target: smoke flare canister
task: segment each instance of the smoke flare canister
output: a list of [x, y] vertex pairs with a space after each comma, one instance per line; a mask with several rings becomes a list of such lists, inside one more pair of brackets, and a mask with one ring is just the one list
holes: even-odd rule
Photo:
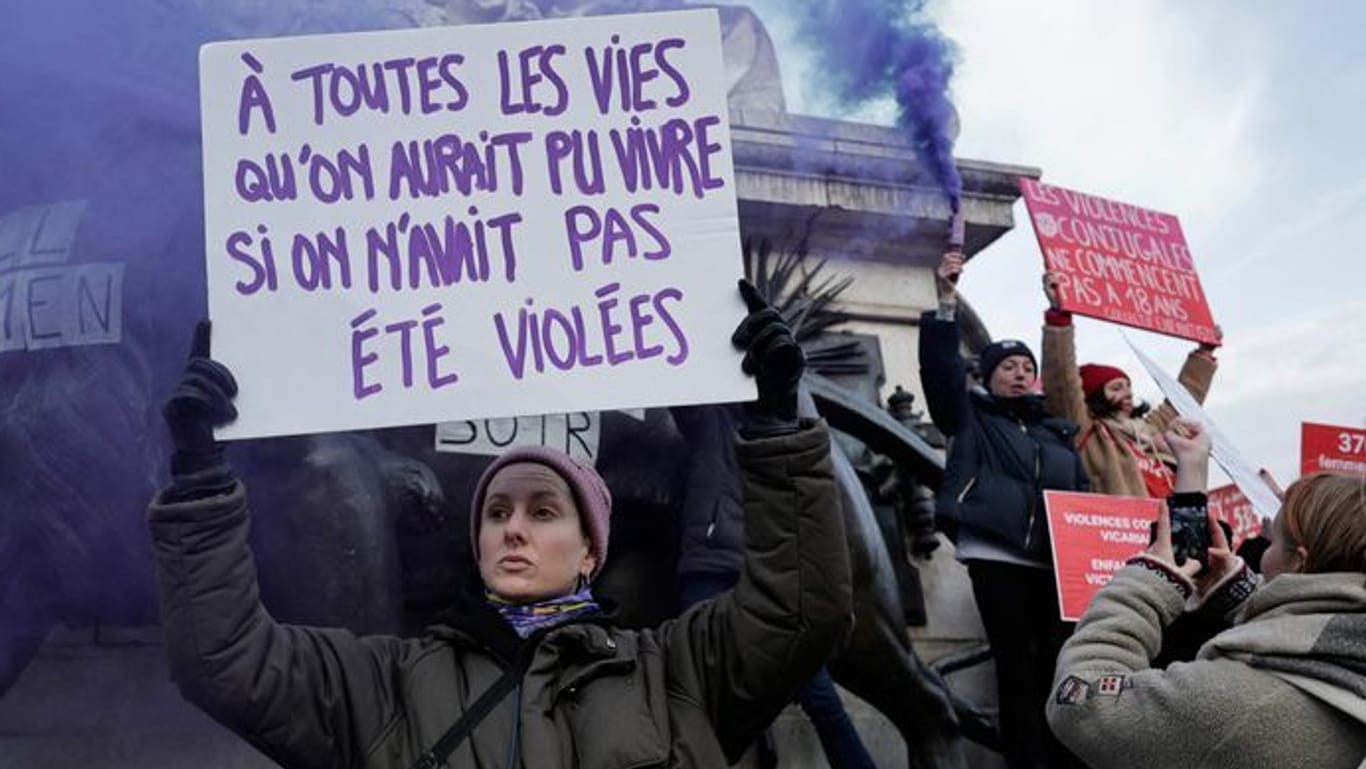
[[955, 210], [949, 222], [947, 247], [951, 251], [961, 251], [965, 242], [965, 219], [961, 207]]

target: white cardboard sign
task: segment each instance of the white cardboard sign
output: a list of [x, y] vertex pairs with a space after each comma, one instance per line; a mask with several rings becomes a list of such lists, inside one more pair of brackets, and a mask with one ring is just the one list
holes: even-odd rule
[[212, 43], [201, 48], [207, 270], [214, 354], [240, 381], [239, 420], [218, 433], [225, 439], [546, 413], [754, 399], [728, 338], [745, 311], [734, 284], [742, 272], [719, 24], [714, 9], [683, 12]]
[[1212, 442], [1211, 456], [1224, 470], [1261, 516], [1274, 519], [1280, 507], [1280, 501], [1252, 465], [1248, 463], [1234, 445], [1212, 420], [1200, 404], [1178, 380], [1167, 372], [1135, 345], [1128, 335], [1121, 333], [1126, 342], [1179, 414], [1201, 422], [1209, 434]]

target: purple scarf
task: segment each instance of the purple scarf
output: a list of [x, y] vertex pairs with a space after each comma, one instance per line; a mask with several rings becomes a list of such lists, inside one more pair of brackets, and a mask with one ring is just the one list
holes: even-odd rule
[[565, 596], [527, 604], [513, 604], [486, 592], [486, 600], [503, 618], [521, 638], [525, 639], [541, 628], [557, 625], [575, 617], [599, 611], [600, 607], [592, 595], [591, 586], [585, 586], [582, 590]]

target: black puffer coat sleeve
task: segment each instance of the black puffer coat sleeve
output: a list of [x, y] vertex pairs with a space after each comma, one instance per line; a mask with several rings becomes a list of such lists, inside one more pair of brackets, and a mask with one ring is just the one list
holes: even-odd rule
[[739, 442], [737, 448], [745, 489], [745, 565], [735, 589], [697, 606], [660, 630], [668, 648], [670, 677], [678, 688], [675, 694], [689, 699], [702, 709], [732, 763], [809, 680], [844, 639], [852, 623], [852, 592], [847, 546], [830, 456], [830, 437], [823, 424], [806, 422], [803, 430], [791, 435]]
[[961, 339], [957, 322], [937, 319], [933, 311], [922, 314], [920, 319], [918, 355], [921, 381], [930, 415], [935, 426], [946, 435], [955, 435], [962, 429], [967, 409], [966, 370], [960, 353]]
[[360, 767], [365, 749], [397, 714], [397, 686], [391, 675], [406, 645], [397, 638], [359, 638], [346, 630], [298, 627], [277, 623], [260, 604], [255, 566], [247, 545], [249, 526], [245, 487], [240, 482], [226, 495], [174, 504], [155, 499], [148, 511], [162, 599], [162, 611], [172, 676], [184, 697], [283, 765], [293, 767]]

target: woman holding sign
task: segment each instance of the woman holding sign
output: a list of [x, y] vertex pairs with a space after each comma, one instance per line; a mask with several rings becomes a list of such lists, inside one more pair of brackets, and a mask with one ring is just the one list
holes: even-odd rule
[[246, 490], [228, 466], [212, 429], [235, 418], [236, 385], [226, 369], [208, 357], [208, 326], [201, 328], [186, 372], [165, 410], [173, 441], [172, 484], [153, 501], [150, 511], [172, 674], [185, 696], [285, 767], [582, 767], [586, 769], [645, 766], [718, 767], [731, 763], [824, 663], [850, 626], [851, 596], [849, 564], [824, 425], [797, 419], [796, 394], [805, 359], [780, 315], [742, 282], [749, 313], [732, 339], [746, 353], [742, 368], [756, 377], [760, 398], [746, 409], [736, 450], [743, 479], [746, 545], [743, 571], [734, 589], [656, 628], [638, 632], [617, 627], [593, 598], [592, 583], [606, 559], [612, 497], [594, 469], [554, 450], [518, 448], [493, 461], [477, 484], [470, 513], [474, 561], [484, 589], [451, 608], [448, 619], [419, 638], [360, 637], [341, 629], [300, 627], [278, 623], [262, 608], [249, 547]]
[[966, 564], [996, 666], [1003, 751], [1009, 767], [1070, 766], [1073, 760], [1049, 735], [1042, 704], [1050, 689], [1054, 660], [1071, 627], [1060, 620], [1043, 495], [1043, 490], [1087, 491], [1086, 474], [1073, 445], [1077, 427], [1068, 420], [1048, 416], [1036, 391], [1036, 361], [1024, 342], [1003, 339], [983, 348], [978, 360], [982, 385], [968, 389], [956, 313], [956, 281], [963, 268], [964, 256], [956, 251], [945, 254], [937, 271], [938, 309], [920, 317], [919, 354], [922, 384], [933, 423], [952, 440], [936, 505], [938, 515], [956, 523], [957, 558]]
[[[1043, 338], [1043, 382], [1046, 407], [1051, 414], [1075, 421], [1080, 429], [1076, 442], [1089, 476], [1092, 492], [1109, 495], [1164, 498], [1171, 494], [1176, 460], [1164, 442], [1162, 434], [1177, 413], [1168, 401], [1143, 417], [1137, 417], [1129, 376], [1118, 367], [1096, 364], [1077, 366], [1072, 313], [1060, 309], [1059, 280], [1055, 273], [1044, 274], [1044, 291], [1051, 307], [1046, 311]], [[1214, 354], [1217, 345], [1201, 343], [1187, 358], [1178, 379], [1198, 402], [1204, 402], [1217, 366]]]
[[[1206, 514], [1212, 538], [1204, 559], [1181, 559], [1173, 545], [1173, 513], [1161, 512], [1153, 545], [1122, 568], [1094, 599], [1059, 659], [1055, 692], [1048, 702], [1049, 722], [1060, 738], [1095, 769], [1154, 767], [1314, 767], [1318, 769], [1358, 769], [1366, 759], [1366, 484], [1361, 477], [1326, 474], [1308, 475], [1290, 486], [1273, 526], [1272, 543], [1261, 559], [1265, 584], [1236, 556], [1203, 501], [1211, 441], [1199, 423], [1178, 418], [1166, 438], [1178, 460], [1175, 505]], [[1156, 668], [1151, 664], [1170, 625], [1186, 611], [1217, 612], [1235, 620], [1233, 627], [1205, 643], [1195, 661]]]

